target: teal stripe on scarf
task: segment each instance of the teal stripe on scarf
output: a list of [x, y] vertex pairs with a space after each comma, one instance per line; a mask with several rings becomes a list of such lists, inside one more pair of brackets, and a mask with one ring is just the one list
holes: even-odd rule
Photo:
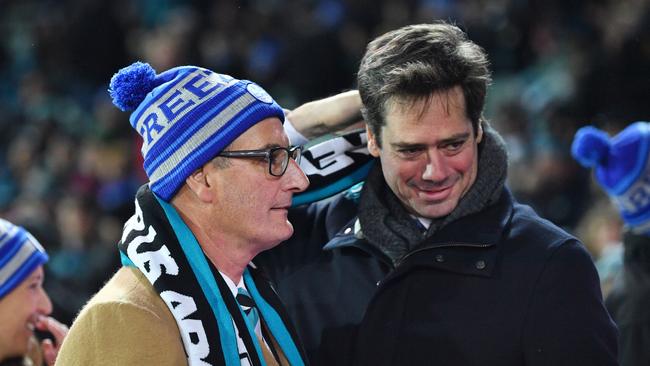
[[309, 192], [294, 195], [292, 202], [292, 207], [294, 207], [305, 204], [309, 204], [334, 195], [353, 186], [366, 178], [376, 159], [372, 159], [357, 170], [333, 183], [319, 189]]
[[137, 267], [131, 259], [124, 253], [120, 250], [119, 249], [120, 259], [121, 257], [121, 262], [123, 266], [137, 268]]
[[180, 245], [194, 273], [207, 300], [211, 307], [217, 321], [221, 344], [226, 366], [236, 366], [240, 365], [239, 352], [235, 333], [230, 314], [225, 304], [202, 250], [192, 233], [180, 217], [174, 207], [162, 200], [155, 193], [154, 196], [162, 207], [178, 239]]
[[291, 336], [290, 335], [283, 322], [273, 307], [268, 304], [259, 293], [251, 276], [248, 268], [246, 268], [243, 275], [245, 284], [249, 292], [254, 300], [257, 307], [260, 311], [264, 320], [272, 331], [273, 335], [280, 346], [291, 366], [303, 366], [304, 362], [301, 357]]

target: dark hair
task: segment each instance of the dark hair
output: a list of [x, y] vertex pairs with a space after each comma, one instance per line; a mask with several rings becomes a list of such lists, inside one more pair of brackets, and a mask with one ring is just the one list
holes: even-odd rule
[[488, 86], [491, 80], [488, 60], [485, 52], [481, 47], [470, 41], [462, 30], [451, 24], [441, 22], [432, 24], [409, 25], [387, 33], [370, 42], [362, 59], [358, 74], [358, 87], [363, 104], [362, 113], [371, 131], [377, 138], [377, 144], [381, 147], [381, 127], [385, 125], [385, 113], [389, 102], [398, 99], [413, 102], [429, 98], [435, 93], [449, 90], [456, 86], [461, 86], [465, 100], [465, 109], [476, 133], [481, 120]]

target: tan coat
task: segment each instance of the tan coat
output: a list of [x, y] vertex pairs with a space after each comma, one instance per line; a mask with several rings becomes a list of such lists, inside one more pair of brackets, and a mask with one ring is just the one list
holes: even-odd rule
[[86, 305], [78, 315], [62, 345], [56, 364], [65, 366], [138, 365], [188, 365], [177, 324], [167, 306], [141, 272], [134, 268], [122, 267]]

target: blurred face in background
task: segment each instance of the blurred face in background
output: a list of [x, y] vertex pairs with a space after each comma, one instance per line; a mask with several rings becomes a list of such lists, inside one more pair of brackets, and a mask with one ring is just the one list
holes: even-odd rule
[[0, 300], [0, 361], [8, 358], [20, 356], [27, 354], [29, 350], [30, 338], [34, 335], [34, 331], [36, 320], [40, 317], [48, 315], [52, 312], [52, 304], [48, 296], [45, 292], [42, 286], [44, 278], [44, 272], [42, 266], [40, 266], [20, 284]]

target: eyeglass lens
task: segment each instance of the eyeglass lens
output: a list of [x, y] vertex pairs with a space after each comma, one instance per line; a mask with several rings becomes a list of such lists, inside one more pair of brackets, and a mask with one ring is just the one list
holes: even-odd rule
[[290, 151], [284, 148], [279, 148], [272, 150], [271, 155], [270, 167], [270, 171], [272, 175], [279, 176], [283, 175], [287, 168], [290, 157], [295, 160], [299, 163], [300, 155], [300, 148], [294, 148]]

